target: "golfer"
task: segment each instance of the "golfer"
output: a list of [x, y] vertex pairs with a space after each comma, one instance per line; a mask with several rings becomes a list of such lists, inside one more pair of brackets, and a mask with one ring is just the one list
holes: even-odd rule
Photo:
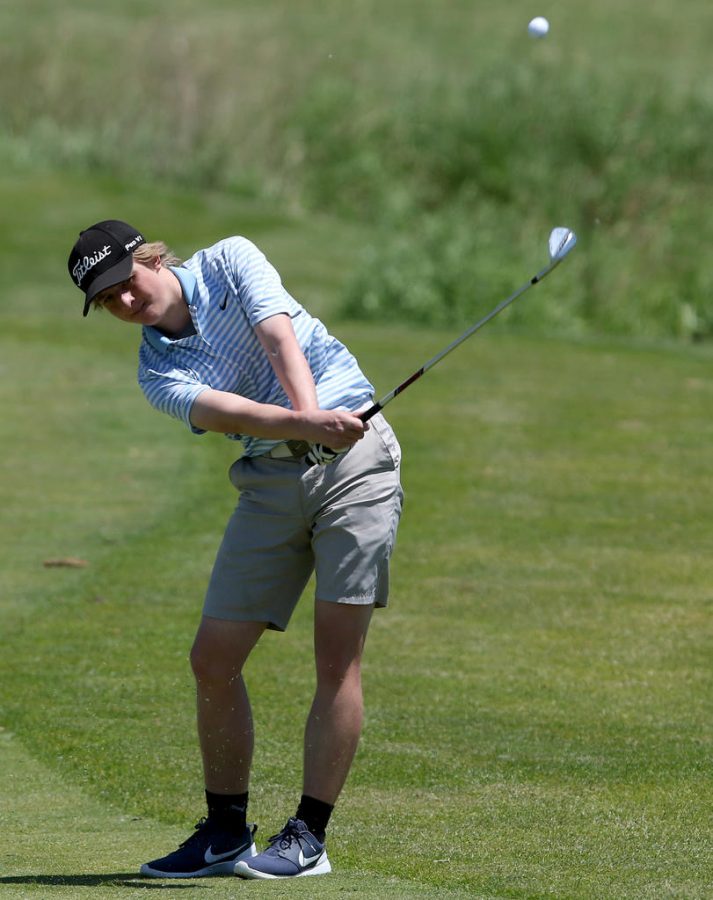
[[[286, 291], [276, 271], [254, 244], [242, 237], [229, 237], [179, 263], [163, 242], [150, 242], [126, 222], [109, 219], [82, 231], [69, 256], [69, 275], [84, 294], [84, 316], [95, 306], [122, 321], [142, 326], [138, 379], [146, 398], [154, 407], [182, 421], [195, 435], [214, 430], [242, 443], [243, 453], [230, 469], [230, 480], [240, 494], [215, 561], [190, 659], [197, 686], [197, 725], [204, 770], [207, 814], [179, 849], [140, 867], [145, 876], [184, 878], [229, 873], [248, 878], [278, 878], [323, 874], [331, 870], [325, 847], [327, 825], [350, 768], [359, 741], [363, 708], [360, 665], [373, 608], [387, 604], [389, 564], [401, 511], [400, 448], [392, 430], [380, 414], [364, 424], [356, 413], [372, 403], [373, 389], [351, 353]], [[316, 690], [305, 728], [302, 793], [294, 815], [258, 854], [246, 816], [253, 742], [251, 709], [242, 672], [249, 655], [266, 629], [284, 631], [312, 572], [316, 577], [314, 628]], [[280, 677], [289, 678], [289, 672], [275, 672], [276, 692]]]

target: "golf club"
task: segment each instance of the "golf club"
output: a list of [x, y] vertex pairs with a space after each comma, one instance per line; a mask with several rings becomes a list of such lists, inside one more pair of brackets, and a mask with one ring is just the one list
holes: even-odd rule
[[360, 419], [366, 422], [440, 361], [517, 299], [531, 287], [543, 280], [569, 253], [576, 246], [577, 238], [573, 231], [565, 227], [556, 227], [551, 231], [548, 242], [549, 264], [485, 316], [398, 386], [373, 405], [359, 414]]

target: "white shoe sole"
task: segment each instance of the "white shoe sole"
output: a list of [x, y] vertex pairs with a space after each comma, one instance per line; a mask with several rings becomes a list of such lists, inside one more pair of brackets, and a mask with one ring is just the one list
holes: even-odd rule
[[318, 875], [327, 874], [332, 871], [330, 863], [325, 852], [314, 866], [292, 875], [275, 875], [266, 873], [250, 867], [248, 862], [242, 860], [237, 862], [234, 866], [234, 874], [239, 877], [247, 879], [280, 879]]

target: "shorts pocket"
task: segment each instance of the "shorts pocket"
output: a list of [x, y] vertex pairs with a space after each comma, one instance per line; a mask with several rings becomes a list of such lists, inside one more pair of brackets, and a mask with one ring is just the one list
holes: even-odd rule
[[370, 420], [371, 427], [375, 430], [395, 469], [400, 468], [401, 458], [401, 449], [393, 429], [380, 412]]
[[241, 457], [234, 462], [230, 467], [228, 471], [228, 476], [231, 483], [237, 490], [241, 491], [245, 488], [246, 476], [246, 468], [249, 463], [249, 458], [245, 457]]

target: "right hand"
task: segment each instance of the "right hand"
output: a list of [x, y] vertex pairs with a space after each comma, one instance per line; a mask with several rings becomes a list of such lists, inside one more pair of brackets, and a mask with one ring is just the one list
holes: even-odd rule
[[321, 445], [325, 448], [335, 452], [343, 452], [351, 448], [357, 441], [362, 439], [369, 426], [353, 413], [341, 410], [312, 410], [303, 412], [306, 426], [301, 437], [313, 445]]

